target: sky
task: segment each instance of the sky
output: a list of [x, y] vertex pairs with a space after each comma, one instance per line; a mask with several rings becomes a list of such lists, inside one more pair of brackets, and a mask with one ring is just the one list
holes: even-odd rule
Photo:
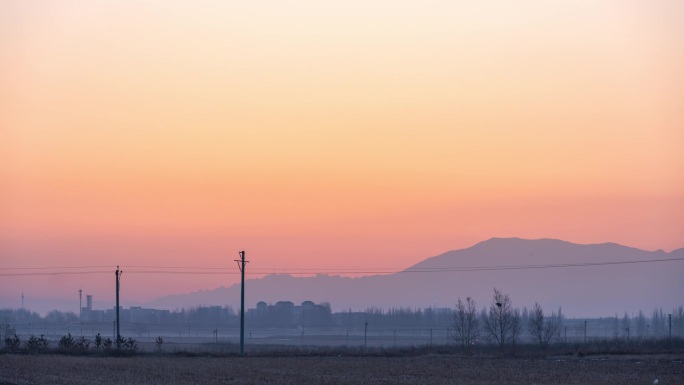
[[[625, 1], [356, 1], [9, 1], [0, 2], [0, 262], [3, 274], [43, 271], [107, 271], [75, 275], [4, 275], [0, 280], [0, 307], [19, 307], [23, 291], [28, 308], [37, 297], [75, 303], [77, 289], [94, 294], [96, 303], [113, 302], [113, 273], [117, 264], [123, 268], [122, 290], [133, 304], [169, 294], [231, 285], [239, 281], [235, 264], [239, 249], [247, 251], [248, 273], [298, 271], [331, 272], [337, 269], [402, 269], [428, 257], [494, 237], [552, 238], [581, 243], [615, 242], [648, 250], [684, 248], [684, 2], [673, 0]], [[232, 267], [231, 274], [184, 275], [135, 273], [142, 267]], [[6, 270], [19, 267], [52, 268], [47, 270]]]

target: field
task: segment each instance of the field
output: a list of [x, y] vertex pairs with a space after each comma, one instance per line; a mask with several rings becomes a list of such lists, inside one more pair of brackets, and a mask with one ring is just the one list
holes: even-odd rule
[[452, 355], [432, 355], [393, 357], [365, 356], [349, 356], [219, 357], [186, 357], [173, 355], [121, 357], [102, 357], [41, 354], [36, 355], [2, 354], [0, 358], [0, 385], [85, 384], [161, 384], [165, 385], [188, 384], [465, 384], [635, 384], [648, 385], [658, 378], [658, 384], [684, 384], [684, 356], [680, 355], [561, 357], [538, 359], [479, 357], [475, 358]]

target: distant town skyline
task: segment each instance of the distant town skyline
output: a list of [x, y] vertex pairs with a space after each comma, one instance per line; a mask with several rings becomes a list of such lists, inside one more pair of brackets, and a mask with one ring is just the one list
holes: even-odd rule
[[[493, 237], [550, 238], [585, 244], [613, 242], [650, 251], [684, 248], [684, 44], [684, 2], [667, 0], [641, 1], [404, 1], [199, 2], [171, 1], [155, 2], [65, 2], [3, 1], [0, 5], [0, 250], [0, 307], [19, 307], [22, 290], [28, 307], [36, 298], [77, 307], [78, 288], [100, 299], [112, 298], [115, 266], [123, 266], [122, 297], [134, 302], [237, 284], [236, 252], [246, 250], [249, 274], [286, 270], [331, 271], [398, 270], [449, 250], [462, 249]], [[127, 266], [236, 268], [211, 274], [148, 274]], [[82, 272], [64, 276], [65, 267]]]

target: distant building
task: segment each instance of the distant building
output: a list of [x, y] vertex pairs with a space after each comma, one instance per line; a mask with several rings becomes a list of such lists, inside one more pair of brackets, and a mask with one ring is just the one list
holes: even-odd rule
[[255, 309], [247, 309], [247, 315], [249, 322], [260, 326], [277, 327], [290, 327], [310, 325], [315, 325], [320, 326], [329, 324], [331, 321], [331, 310], [328, 304], [320, 304], [318, 305], [311, 301], [304, 301], [298, 306], [290, 301], [278, 301], [272, 306], [260, 300], [257, 304]]

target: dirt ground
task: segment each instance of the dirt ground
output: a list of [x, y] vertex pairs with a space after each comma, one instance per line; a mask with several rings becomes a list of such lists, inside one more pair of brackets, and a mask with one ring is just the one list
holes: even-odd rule
[[465, 384], [632, 384], [649, 385], [658, 379], [658, 385], [684, 384], [684, 355], [563, 357], [540, 359], [502, 358], [472, 358], [450, 355], [431, 355], [404, 357], [354, 357], [344, 356], [322, 357], [184, 357], [175, 356], [93, 357], [54, 355], [26, 355], [4, 354], [0, 356], [0, 385], [85, 384], [161, 384], [165, 385], [188, 384]]

